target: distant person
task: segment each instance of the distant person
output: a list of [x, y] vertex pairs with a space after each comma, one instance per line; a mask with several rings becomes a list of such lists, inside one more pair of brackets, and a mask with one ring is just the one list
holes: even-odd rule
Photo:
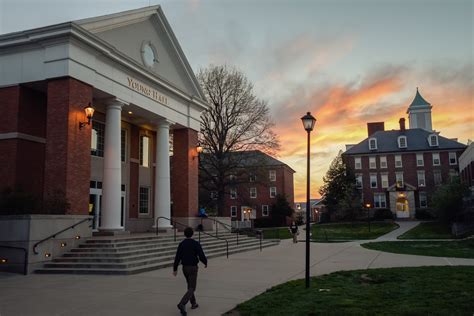
[[297, 243], [297, 237], [299, 234], [298, 230], [298, 226], [296, 225], [295, 221], [292, 221], [291, 226], [290, 224], [289, 229], [292, 235], [293, 239], [293, 243]]
[[199, 306], [196, 301], [194, 293], [196, 289], [198, 270], [198, 262], [201, 261], [207, 269], [207, 259], [199, 242], [191, 238], [193, 235], [193, 230], [191, 227], [187, 227], [184, 231], [185, 239], [178, 245], [173, 267], [173, 276], [177, 275], [178, 264], [182, 264], [182, 270], [187, 282], [187, 292], [186, 292], [177, 306], [181, 313], [181, 315], [187, 315], [185, 307], [189, 300], [191, 303], [191, 309], [195, 309]]

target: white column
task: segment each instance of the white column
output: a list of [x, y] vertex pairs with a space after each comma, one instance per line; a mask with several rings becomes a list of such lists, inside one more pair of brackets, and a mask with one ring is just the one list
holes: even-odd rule
[[[163, 120], [157, 124], [156, 157], [155, 176], [154, 197], [155, 205], [154, 203], [155, 225], [156, 223], [156, 219], [160, 216], [171, 218], [171, 211], [170, 206], [171, 202], [170, 183], [170, 168], [169, 145], [169, 130], [170, 122]], [[169, 220], [160, 219], [158, 225], [161, 228], [167, 228], [171, 227]]]
[[105, 231], [120, 231], [125, 229], [121, 225], [121, 110], [124, 102], [115, 101], [107, 106], [106, 113], [105, 135], [104, 142], [104, 169], [102, 193], [101, 225], [99, 229]]

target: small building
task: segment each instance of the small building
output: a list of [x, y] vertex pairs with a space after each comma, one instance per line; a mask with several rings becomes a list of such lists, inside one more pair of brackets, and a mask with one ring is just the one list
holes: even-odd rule
[[460, 173], [461, 181], [469, 186], [474, 194], [474, 142], [471, 141], [466, 149], [459, 158], [459, 169]]
[[430, 200], [431, 196], [438, 186], [448, 181], [453, 176], [458, 175], [459, 169], [459, 158], [467, 146], [454, 140], [441, 136], [439, 132], [432, 129], [431, 111], [432, 107], [421, 95], [417, 89], [415, 98], [409, 106], [407, 112], [409, 116], [409, 129], [405, 125], [405, 119], [401, 118], [399, 122], [399, 129], [387, 131], [384, 128], [384, 122], [367, 123], [368, 137], [356, 145], [347, 145], [343, 157], [345, 163], [354, 171], [356, 178], [356, 184], [361, 193], [363, 203], [368, 204], [377, 209], [390, 209], [397, 218], [414, 218], [418, 209], [426, 209], [430, 207]]

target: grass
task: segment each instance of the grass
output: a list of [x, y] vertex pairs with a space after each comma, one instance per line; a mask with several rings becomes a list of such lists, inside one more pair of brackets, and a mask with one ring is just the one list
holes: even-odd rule
[[369, 233], [368, 223], [356, 223], [352, 224], [348, 223], [340, 224], [330, 224], [316, 225], [312, 226], [312, 237], [313, 241], [337, 241], [360, 240], [374, 239], [391, 231], [399, 227], [397, 224], [391, 223], [379, 223], [371, 223]]
[[398, 237], [398, 239], [449, 239], [453, 238], [449, 225], [443, 223], [437, 222], [425, 222], [427, 223], [422, 223]]
[[375, 242], [362, 244], [363, 247], [370, 249], [394, 253], [442, 257], [473, 258], [474, 258], [474, 239], [465, 239], [467, 240], [449, 241], [405, 241], [383, 242]]
[[418, 267], [412, 268], [375, 269], [338, 272], [311, 279], [311, 285], [309, 290], [305, 289], [304, 280], [291, 281], [274, 287], [259, 295], [237, 306], [236, 310], [229, 312], [233, 315], [249, 316], [270, 315], [290, 315], [294, 316], [305, 315], [473, 315], [474, 308], [474, 267]]
[[279, 228], [269, 229], [264, 229], [263, 232], [263, 237], [266, 239], [287, 239], [292, 238], [292, 236], [287, 227], [283, 227]]

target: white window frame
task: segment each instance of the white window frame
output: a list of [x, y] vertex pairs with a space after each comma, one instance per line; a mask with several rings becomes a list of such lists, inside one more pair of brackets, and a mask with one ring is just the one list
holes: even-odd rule
[[231, 188], [230, 191], [230, 199], [236, 199], [237, 197], [237, 189], [235, 188]]
[[376, 156], [369, 156], [369, 169], [377, 169], [376, 158]]
[[252, 172], [249, 176], [249, 182], [255, 182], [256, 180], [256, 175], [253, 173]]
[[[433, 166], [440, 166], [441, 164], [440, 157], [440, 153], [432, 153], [432, 156]], [[437, 160], [437, 164], [436, 162]]]
[[374, 193], [374, 208], [386, 208], [387, 206], [386, 197], [385, 193]]
[[387, 159], [387, 157], [385, 156], [380, 156], [380, 168], [384, 169], [388, 168]]
[[449, 165], [457, 165], [457, 157], [456, 152], [449, 152]]
[[402, 168], [403, 166], [402, 155], [395, 155], [395, 168]]
[[424, 170], [419, 170], [418, 169], [417, 174], [418, 187], [426, 187], [425, 172]]
[[434, 134], [430, 134], [428, 137], [428, 140], [430, 147], [435, 147], [439, 146], [439, 142], [438, 135]]
[[[362, 189], [363, 187], [363, 175], [361, 174], [357, 174], [355, 175], [356, 179], [356, 188], [358, 189]], [[359, 180], [360, 178], [360, 182]]]
[[231, 206], [230, 209], [231, 217], [236, 218], [237, 216], [237, 206]]
[[369, 138], [369, 150], [377, 150], [377, 139], [375, 138]]
[[[407, 148], [407, 137], [405, 136], [399, 136], [397, 140], [398, 142], [398, 147], [401, 148]], [[403, 139], [403, 144], [402, 142]]]
[[388, 188], [389, 186], [388, 174], [384, 173], [385, 174], [381, 174], [381, 188]]
[[270, 198], [275, 198], [277, 194], [277, 192], [276, 187], [271, 187], [269, 188], [270, 190]]
[[250, 187], [249, 192], [249, 194], [250, 198], [254, 199], [257, 198], [257, 188], [255, 187]]
[[262, 216], [265, 217], [269, 216], [269, 206], [267, 205], [262, 205]]
[[355, 164], [354, 168], [358, 170], [358, 169], [362, 169], [362, 166], [361, 157], [355, 157], [354, 160]]
[[[441, 185], [442, 183], [442, 174], [441, 170], [433, 170], [433, 177], [434, 185], [437, 186]], [[439, 179], [438, 179], [438, 175], [439, 175]], [[438, 181], [436, 180], [440, 180]]]
[[[143, 167], [150, 167], [150, 137], [146, 135], [142, 134], [138, 137], [140, 137], [139, 142], [139, 165]], [[146, 147], [145, 144], [145, 139], [147, 140], [146, 143]], [[146, 148], [146, 152], [145, 154], [145, 150]]]
[[376, 188], [378, 187], [377, 174], [370, 174], [370, 188]]
[[420, 167], [423, 166], [424, 166], [424, 154], [422, 153], [420, 154], [416, 154], [416, 165]]
[[404, 187], [404, 181], [403, 172], [397, 172], [395, 173], [396, 181], [396, 187]]
[[269, 181], [271, 182], [275, 182], [276, 180], [276, 170], [269, 170]]
[[[428, 200], [427, 193], [422, 191], [423, 192], [419, 192], [419, 207], [422, 208], [427, 208], [428, 206]], [[426, 202], [425, 203], [423, 206], [422, 201]], [[422, 196], [424, 196], [423, 200], [422, 197]]]

